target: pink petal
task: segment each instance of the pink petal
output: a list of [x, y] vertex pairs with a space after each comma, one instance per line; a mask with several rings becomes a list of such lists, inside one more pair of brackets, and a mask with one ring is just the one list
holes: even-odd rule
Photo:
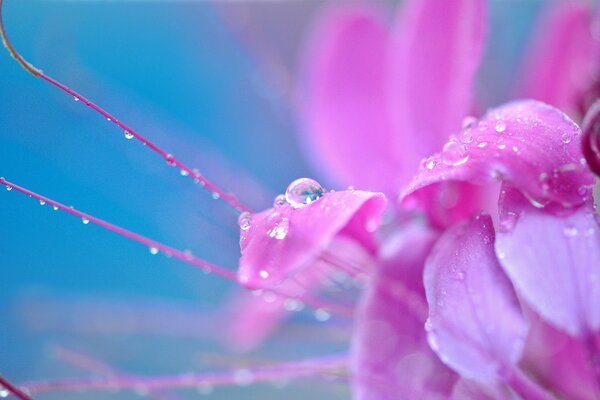
[[600, 176], [600, 100], [598, 100], [589, 109], [584, 119], [582, 126], [583, 131], [582, 148], [583, 153], [591, 170], [598, 176]]
[[412, 193], [427, 186], [453, 180], [482, 185], [498, 180], [508, 182], [521, 191], [537, 206], [543, 206], [550, 203], [565, 207], [573, 207], [583, 203], [584, 199], [580, 193], [593, 183], [593, 177], [584, 166], [580, 145], [581, 132], [578, 126], [562, 112], [552, 107], [536, 101], [517, 101], [489, 111], [478, 123], [465, 130], [460, 139], [452, 140], [445, 146], [442, 152], [431, 157], [425, 162], [420, 172], [409, 185], [402, 195], [404, 204], [419, 203], [418, 194]]
[[441, 359], [464, 377], [482, 382], [496, 382], [504, 379], [506, 372], [512, 370], [521, 357], [528, 327], [510, 282], [504, 274], [494, 252], [494, 230], [491, 217], [484, 215], [447, 230], [435, 246], [425, 265], [424, 280], [429, 307], [428, 336], [431, 346]]
[[397, 190], [396, 173], [401, 151], [393, 146], [392, 133], [387, 119], [386, 106], [386, 89], [384, 75], [384, 63], [388, 37], [388, 29], [378, 10], [368, 5], [354, 6], [330, 8], [320, 18], [306, 45], [303, 87], [305, 91], [301, 100], [302, 122], [307, 121], [303, 137], [306, 142], [310, 161], [315, 161], [320, 172], [326, 174], [337, 183], [392, 193]]
[[[382, 194], [360, 191], [328, 192], [317, 200], [303, 207], [295, 208], [287, 204], [258, 213], [253, 215], [249, 229], [241, 231], [240, 245], [242, 254], [240, 260], [238, 275], [240, 283], [249, 288], [272, 288], [280, 285], [291, 277], [298, 279], [301, 287], [303, 278], [301, 273], [315, 264], [337, 237], [348, 238], [358, 245], [355, 251], [374, 250], [373, 232], [378, 228], [381, 216], [386, 206], [386, 199]], [[332, 257], [339, 261], [339, 257], [346, 256], [349, 264], [354, 257], [352, 246], [344, 248], [343, 255], [336, 254]]]
[[389, 84], [390, 114], [393, 118], [394, 136], [394, 147], [400, 151], [400, 167], [397, 172], [404, 184], [417, 170], [421, 159], [439, 150], [449, 135], [460, 131], [463, 119], [472, 108], [473, 81], [482, 56], [486, 26], [486, 0], [456, 0], [450, 1], [428, 0], [412, 0], [407, 2], [401, 11], [395, 27], [389, 49], [388, 80]]
[[521, 399], [516, 394], [503, 384], [491, 384], [483, 385], [475, 381], [473, 381], [463, 378], [462, 378], [456, 382], [453, 389], [451, 398], [454, 400], [513, 400]]
[[[533, 374], [537, 380], [546, 386], [552, 388], [563, 398], [578, 400], [590, 400], [600, 398], [600, 389], [594, 375], [593, 370], [590, 366], [590, 356], [586, 342], [573, 338], [550, 325], [534, 313], [528, 316], [531, 323], [530, 334], [528, 338], [523, 359], [523, 366]], [[596, 340], [600, 342], [600, 334], [596, 334]]]
[[554, 1], [541, 20], [533, 41], [525, 52], [528, 56], [518, 96], [540, 100], [559, 108], [576, 117], [579, 113], [578, 106], [583, 99], [584, 93], [595, 80], [600, 67], [600, 44], [592, 33], [592, 6], [583, 1]]
[[522, 296], [533, 309], [548, 321], [572, 335], [587, 337], [600, 328], [600, 230], [593, 207], [587, 204], [569, 214], [558, 217], [541, 209], [537, 209], [530, 204], [516, 191], [508, 190], [501, 200], [503, 228], [497, 239], [496, 250], [503, 267]]
[[360, 400], [395, 400], [400, 398], [415, 399], [447, 399], [456, 376], [441, 363], [427, 344], [424, 327], [427, 311], [421, 289], [417, 291], [411, 290], [413, 278], [420, 277], [424, 261], [436, 237], [432, 232], [416, 224], [411, 224], [397, 234], [384, 252], [389, 252], [370, 282], [356, 315], [356, 331], [352, 342], [354, 399]]

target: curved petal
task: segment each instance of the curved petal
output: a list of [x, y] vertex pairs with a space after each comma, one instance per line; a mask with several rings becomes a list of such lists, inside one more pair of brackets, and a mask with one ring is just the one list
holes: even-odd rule
[[320, 17], [307, 43], [303, 59], [304, 91], [301, 101], [301, 122], [306, 124], [301, 140], [306, 141], [310, 161], [318, 163], [319, 171], [338, 183], [391, 193], [397, 188], [394, 177], [397, 170], [399, 151], [392, 146], [392, 134], [386, 114], [386, 90], [384, 76], [384, 61], [388, 38], [388, 29], [378, 10], [370, 6], [346, 6], [330, 8]]
[[528, 327], [511, 284], [502, 270], [494, 252], [494, 230], [491, 218], [485, 214], [446, 231], [435, 246], [426, 263], [424, 275], [424, 282], [429, 306], [428, 337], [431, 346], [441, 359], [464, 377], [482, 382], [496, 382], [504, 379], [506, 371], [511, 371], [520, 359], [522, 354]]
[[417, 171], [421, 159], [437, 151], [443, 144], [449, 135], [460, 131], [463, 119], [471, 111], [472, 101], [473, 81], [481, 60], [485, 40], [486, 20], [486, 0], [409, 0], [400, 11], [390, 43], [388, 71], [390, 115], [393, 119], [395, 147], [401, 153], [399, 174], [403, 184]]
[[598, 176], [600, 176], [600, 100], [598, 100], [589, 109], [584, 119], [582, 126], [583, 133], [582, 144], [582, 151], [591, 170]]
[[381, 217], [387, 202], [382, 193], [358, 191], [328, 192], [317, 200], [302, 207], [295, 208], [287, 204], [258, 213], [253, 215], [248, 229], [242, 229], [240, 243], [242, 253], [239, 264], [238, 277], [241, 284], [250, 288], [272, 288], [280, 285], [287, 279], [312, 266], [338, 235], [352, 239], [369, 250], [374, 250], [372, 233], [378, 228]]
[[503, 228], [497, 238], [496, 249], [500, 262], [521, 295], [533, 309], [548, 321], [572, 335], [586, 338], [600, 328], [600, 229], [595, 212], [591, 204], [587, 204], [568, 215], [557, 216], [536, 208], [527, 202], [520, 193], [513, 190], [507, 190], [505, 195], [501, 197], [501, 216]]
[[594, 181], [582, 160], [580, 145], [581, 132], [578, 126], [562, 112], [546, 104], [535, 101], [517, 101], [489, 111], [479, 122], [466, 129], [460, 139], [453, 139], [445, 145], [442, 152], [431, 157], [425, 161], [420, 172], [401, 195], [404, 203], [419, 203], [418, 190], [428, 186], [454, 180], [481, 185], [498, 180], [508, 182], [525, 194], [532, 203], [539, 207], [550, 204], [566, 207], [574, 207], [583, 203], [586, 199], [582, 195]]
[[597, 78], [596, 74], [600, 71], [600, 42], [592, 35], [592, 5], [582, 1], [554, 1], [543, 16], [530, 46], [524, 53], [528, 55], [519, 88], [518, 96], [536, 99], [548, 103], [565, 111], [572, 115], [580, 117], [578, 108], [586, 90]]
[[462, 378], [456, 382], [453, 389], [451, 398], [454, 400], [518, 400], [520, 397], [504, 385], [500, 384], [483, 385], [477, 382]]
[[416, 224], [411, 224], [397, 234], [384, 252], [388, 253], [382, 261], [380, 267], [374, 273], [356, 315], [355, 333], [353, 337], [352, 358], [354, 398], [358, 400], [395, 400], [400, 398], [415, 399], [447, 399], [456, 376], [438, 360], [427, 344], [424, 327], [427, 311], [421, 289], [412, 288], [415, 279], [422, 270], [424, 261], [437, 235], [425, 228]]

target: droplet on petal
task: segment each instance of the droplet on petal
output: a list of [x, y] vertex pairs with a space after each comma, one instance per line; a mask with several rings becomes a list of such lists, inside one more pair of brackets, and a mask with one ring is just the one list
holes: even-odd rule
[[500, 133], [505, 131], [506, 129], [506, 124], [504, 121], [500, 120], [496, 122], [495, 128], [496, 132], [498, 132]]
[[302, 207], [311, 203], [323, 196], [324, 190], [322, 186], [317, 181], [307, 178], [301, 178], [292, 182], [288, 187], [285, 194], [286, 201], [295, 208]]
[[250, 228], [252, 215], [248, 212], [242, 212], [239, 217], [238, 220], [238, 224], [241, 230], [247, 230]]
[[287, 203], [285, 195], [281, 195], [283, 194], [276, 196], [273, 203], [273, 207], [278, 208], [276, 207], [280, 207], [286, 204]]
[[469, 156], [469, 151], [467, 146], [461, 143], [454, 141], [450, 141], [444, 145], [442, 152], [442, 160], [446, 165], [453, 166], [457, 166], [463, 164], [468, 160]]
[[282, 217], [277, 213], [275, 213], [270, 224], [270, 228], [267, 233], [269, 237], [279, 240], [281, 240], [286, 237], [289, 230], [289, 221], [287, 217]]

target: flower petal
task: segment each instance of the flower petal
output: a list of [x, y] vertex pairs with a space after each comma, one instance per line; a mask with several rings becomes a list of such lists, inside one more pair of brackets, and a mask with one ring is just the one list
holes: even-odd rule
[[582, 146], [582, 151], [591, 170], [598, 176], [600, 176], [600, 100], [597, 100], [590, 108], [586, 114], [582, 126], [583, 131]]
[[[317, 200], [302, 207], [295, 208], [288, 204], [252, 215], [249, 229], [241, 231], [240, 245], [242, 254], [240, 259], [238, 275], [241, 284], [250, 288], [272, 288], [280, 285], [287, 279], [293, 276], [303, 279], [297, 274], [307, 268], [313, 266], [315, 262], [332, 243], [337, 236], [348, 238], [370, 251], [374, 251], [373, 232], [378, 228], [381, 216], [386, 206], [386, 200], [382, 193], [358, 191], [328, 192]], [[344, 254], [350, 262], [353, 256], [351, 247], [344, 247]], [[336, 253], [334, 257], [342, 256]], [[356, 248], [357, 252], [364, 251]]]
[[412, 281], [422, 270], [424, 261], [436, 237], [431, 231], [416, 224], [411, 224], [397, 234], [388, 248], [394, 250], [393, 254], [388, 254], [374, 273], [356, 315], [356, 330], [353, 339], [352, 355], [354, 395], [356, 400], [395, 400], [399, 398], [420, 399], [447, 399], [456, 376], [439, 361], [427, 344], [424, 327], [427, 309], [420, 290], [412, 290]]
[[541, 20], [533, 41], [524, 54], [528, 54], [518, 96], [540, 100], [559, 108], [576, 117], [579, 113], [578, 107], [583, 98], [585, 90], [593, 83], [600, 68], [600, 44], [592, 33], [592, 6], [582, 1], [558, 1], [550, 2], [550, 6]]
[[461, 377], [454, 386], [451, 398], [454, 400], [513, 400], [521, 399], [516, 394], [503, 384], [493, 384], [483, 385], [478, 382], [469, 380]]
[[548, 321], [572, 335], [588, 336], [600, 328], [600, 229], [595, 212], [591, 204], [587, 204], [568, 215], [558, 216], [534, 207], [525, 200], [521, 194], [513, 190], [507, 190], [505, 195], [501, 197], [501, 209], [502, 229], [497, 238], [496, 250], [502, 265], [521, 295], [533, 309]]
[[397, 189], [395, 179], [400, 151], [392, 146], [392, 134], [386, 114], [386, 91], [384, 75], [384, 63], [388, 37], [388, 29], [378, 10], [367, 5], [359, 6], [354, 5], [329, 8], [320, 18], [307, 43], [305, 55], [303, 94], [301, 101], [302, 122], [307, 123], [302, 136], [307, 145], [310, 160], [316, 162], [320, 172], [339, 184], [352, 185], [369, 190], [379, 190], [390, 193]]
[[510, 282], [503, 272], [494, 252], [494, 230], [491, 217], [483, 215], [452, 228], [445, 232], [434, 248], [426, 263], [424, 275], [424, 282], [429, 306], [428, 337], [431, 346], [441, 359], [464, 377], [482, 382], [495, 382], [501, 380], [501, 374], [511, 369], [521, 358], [528, 327]]
[[442, 152], [431, 157], [425, 162], [421, 171], [402, 194], [403, 202], [419, 203], [418, 194], [410, 194], [430, 185], [455, 180], [481, 185], [498, 180], [509, 182], [521, 191], [535, 204], [540, 207], [550, 203], [565, 207], [573, 207], [584, 203], [584, 198], [580, 193], [593, 183], [593, 178], [582, 162], [580, 143], [581, 132], [578, 126], [562, 112], [546, 104], [535, 101], [517, 101], [489, 111], [479, 122], [466, 129], [460, 140], [451, 140], [444, 148]]
[[421, 159], [437, 151], [443, 144], [449, 135], [460, 131], [463, 119], [471, 111], [473, 81], [482, 56], [486, 26], [486, 0], [457, 0], [449, 1], [427, 0], [410, 0], [401, 10], [390, 43], [388, 73], [390, 104], [390, 113], [393, 119], [395, 147], [401, 151], [401, 165], [398, 172], [405, 184], [417, 170]]

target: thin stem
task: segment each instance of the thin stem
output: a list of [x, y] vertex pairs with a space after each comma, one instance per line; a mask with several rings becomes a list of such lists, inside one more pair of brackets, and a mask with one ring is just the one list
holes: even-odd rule
[[106, 378], [73, 379], [31, 382], [24, 385], [33, 393], [56, 391], [128, 389], [135, 390], [151, 390], [171, 388], [198, 388], [219, 386], [246, 385], [254, 383], [274, 381], [285, 379], [294, 379], [316, 377], [325, 375], [338, 374], [347, 368], [348, 361], [346, 357], [334, 357], [326, 359], [315, 359], [256, 368], [252, 370], [245, 368], [223, 373], [193, 373], [177, 375], [142, 377], [117, 376]]
[[0, 376], [0, 389], [2, 388], [6, 388], [10, 393], [22, 400], [32, 400], [32, 398], [9, 381], [1, 375]]
[[237, 282], [235, 273], [223, 267], [218, 266], [209, 262], [194, 256], [188, 252], [182, 251], [126, 229], [63, 204], [8, 181], [0, 176], [0, 184], [4, 184], [8, 188], [14, 189], [20, 192], [28, 195], [40, 201], [79, 217], [84, 221], [90, 222], [145, 245], [154, 250], [163, 252], [168, 255], [170, 255], [190, 264], [201, 268], [205, 271], [209, 271], [221, 276], [232, 281]]
[[145, 137], [87, 98], [53, 78], [43, 73], [43, 71], [37, 68], [25, 60], [16, 50], [10, 41], [6, 33], [2, 16], [2, 12], [3, 0], [0, 0], [0, 35], [6, 48], [13, 58], [26, 70], [35, 76], [43, 79], [71, 96], [75, 99], [83, 103], [125, 131], [127, 135], [131, 135], [165, 160], [168, 165], [179, 168], [185, 175], [189, 176], [206, 188], [212, 192], [214, 197], [223, 199], [238, 211], [252, 211], [244, 204], [234, 195], [224, 190], [204, 177], [198, 170], [192, 168], [178, 159], [173, 155]]

